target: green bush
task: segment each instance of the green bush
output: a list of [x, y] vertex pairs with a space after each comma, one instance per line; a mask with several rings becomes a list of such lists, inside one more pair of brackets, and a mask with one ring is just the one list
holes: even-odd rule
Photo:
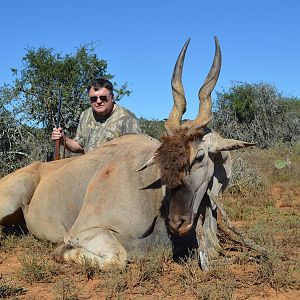
[[233, 138], [257, 143], [260, 148], [271, 147], [280, 142], [287, 142], [292, 143], [300, 140], [300, 103], [299, 99], [285, 97], [277, 91], [275, 87], [266, 83], [248, 84], [250, 83], [235, 83], [229, 90], [217, 93], [216, 110], [212, 124], [212, 127], [218, 131], [223, 136], [227, 138]]
[[153, 119], [152, 120], [148, 120], [144, 118], [140, 118], [140, 124], [142, 132], [149, 135], [150, 136], [155, 138], [158, 139], [163, 135], [165, 134], [164, 121], [157, 120]]

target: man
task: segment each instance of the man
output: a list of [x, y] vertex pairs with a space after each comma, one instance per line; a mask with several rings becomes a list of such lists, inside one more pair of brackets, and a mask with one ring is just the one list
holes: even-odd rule
[[81, 115], [75, 138], [71, 139], [64, 135], [62, 128], [54, 128], [51, 137], [52, 140], [62, 139], [60, 143], [65, 145], [68, 150], [75, 153], [86, 153], [96, 148], [100, 145], [112, 139], [128, 133], [139, 133], [141, 132], [138, 120], [133, 113], [118, 105], [114, 102], [113, 85], [109, 80], [102, 78], [94, 80], [90, 83], [87, 89], [91, 107], [84, 111]]

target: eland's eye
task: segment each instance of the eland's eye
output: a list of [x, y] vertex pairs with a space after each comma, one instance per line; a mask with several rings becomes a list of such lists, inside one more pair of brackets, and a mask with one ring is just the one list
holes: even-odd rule
[[200, 162], [204, 159], [205, 155], [205, 153], [203, 149], [202, 149], [200, 150], [199, 150], [195, 158], [196, 161]]

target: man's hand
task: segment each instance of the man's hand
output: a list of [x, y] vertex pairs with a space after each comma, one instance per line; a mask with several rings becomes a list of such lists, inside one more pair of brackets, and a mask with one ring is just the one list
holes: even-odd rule
[[56, 140], [60, 139], [64, 137], [64, 135], [63, 131], [61, 127], [57, 128], [53, 128], [52, 135], [51, 133], [51, 138], [52, 140]]
[[68, 150], [75, 153], [84, 153], [84, 149], [80, 146], [78, 142], [71, 139], [64, 135], [64, 133], [61, 127], [57, 128], [53, 128], [53, 130], [51, 135], [51, 139], [55, 141], [56, 140], [60, 140], [60, 144], [65, 146], [67, 150]]

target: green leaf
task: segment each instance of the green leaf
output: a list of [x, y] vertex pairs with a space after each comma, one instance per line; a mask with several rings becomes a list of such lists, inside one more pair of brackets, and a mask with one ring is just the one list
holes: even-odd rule
[[275, 166], [277, 169], [281, 169], [287, 166], [287, 164], [285, 160], [276, 160], [275, 162]]

